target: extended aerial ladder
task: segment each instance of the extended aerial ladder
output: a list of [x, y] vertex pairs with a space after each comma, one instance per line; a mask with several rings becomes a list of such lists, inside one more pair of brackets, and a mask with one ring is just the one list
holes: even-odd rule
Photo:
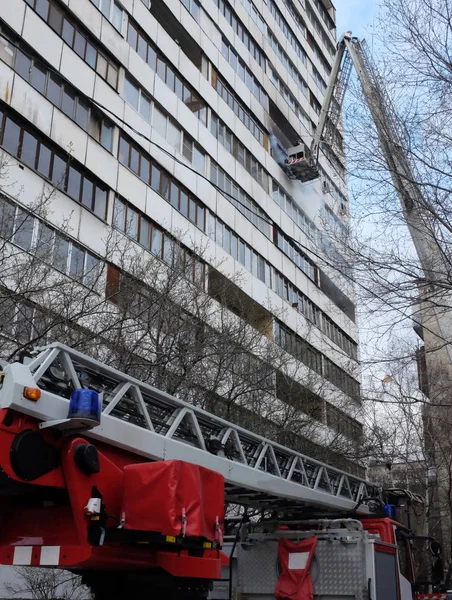
[[[360, 41], [347, 32], [339, 40], [337, 50], [319, 119], [307, 159], [313, 173], [318, 171], [319, 154], [322, 147], [334, 148], [344, 96], [348, 85], [352, 66], [355, 68], [363, 95], [375, 126], [380, 147], [389, 173], [401, 204], [402, 212], [415, 248], [426, 281], [440, 297], [436, 297], [435, 303], [444, 308], [435, 310], [441, 341], [452, 339], [451, 322], [447, 308], [452, 309], [449, 286], [444, 284], [450, 269], [450, 262], [438, 242], [441, 237], [441, 227], [438, 219], [434, 219], [434, 211], [427, 197], [421, 192], [420, 179], [413, 162], [408, 157], [409, 140], [406, 132], [400, 121], [368, 53], [365, 41]], [[452, 361], [452, 344], [446, 344], [449, 360]]]

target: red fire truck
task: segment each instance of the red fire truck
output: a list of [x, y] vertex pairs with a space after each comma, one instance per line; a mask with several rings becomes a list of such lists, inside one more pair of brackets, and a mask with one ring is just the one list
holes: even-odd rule
[[[98, 600], [124, 597], [133, 600], [144, 597], [181, 599], [230, 598], [254, 599], [287, 598], [409, 600], [416, 592], [412, 533], [395, 519], [394, 505], [382, 507], [380, 490], [368, 482], [279, 445], [173, 397], [57, 342], [38, 350], [21, 362], [4, 365], [0, 375], [0, 431], [1, 501], [0, 564], [63, 568], [82, 575]], [[246, 508], [232, 544], [224, 544], [225, 504]], [[371, 512], [372, 504], [380, 513]]]

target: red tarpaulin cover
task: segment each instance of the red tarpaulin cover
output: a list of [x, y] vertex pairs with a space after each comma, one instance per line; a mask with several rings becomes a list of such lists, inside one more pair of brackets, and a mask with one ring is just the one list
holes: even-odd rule
[[186, 518], [185, 531], [186, 536], [203, 537], [209, 540], [216, 540], [216, 522], [223, 523], [224, 513], [224, 477], [220, 474], [200, 466], [177, 460], [171, 460], [151, 463], [129, 465], [124, 468], [124, 492], [122, 510], [125, 520], [125, 529], [158, 532], [164, 535], [177, 536], [183, 532], [183, 514]]
[[314, 600], [312, 581], [309, 571], [315, 551], [317, 543], [317, 537], [312, 537], [298, 543], [284, 538], [280, 538], [278, 544], [278, 554], [281, 567], [281, 574], [278, 580], [275, 591], [275, 596], [276, 600]]

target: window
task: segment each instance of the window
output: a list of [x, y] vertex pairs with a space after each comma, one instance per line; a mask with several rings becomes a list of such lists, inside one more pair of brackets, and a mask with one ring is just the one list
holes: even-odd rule
[[[32, 126], [28, 124], [22, 124], [5, 113], [0, 122], [0, 143], [2, 147], [13, 155], [33, 168], [37, 164], [37, 170], [59, 188], [69, 194], [77, 201], [82, 203], [103, 219], [106, 219], [107, 197], [107, 189], [86, 171], [73, 159], [68, 160], [68, 156], [63, 154], [60, 150], [56, 151], [51, 141], [44, 141], [37, 137]], [[85, 187], [91, 194], [90, 198], [85, 195]], [[25, 149], [24, 140], [27, 145]]]
[[69, 273], [71, 277], [78, 280], [82, 279], [84, 271], [84, 266], [85, 254], [84, 250], [80, 248], [73, 243], [70, 255], [70, 260]]
[[197, 1], [198, 0], [181, 0], [182, 4], [197, 22], [199, 22], [200, 14], [200, 6]]
[[33, 217], [18, 207], [14, 225], [15, 229], [14, 234], [14, 242], [24, 250], [31, 250], [33, 239], [34, 221]]
[[[177, 255], [177, 267], [184, 270], [187, 277], [192, 281], [204, 287], [205, 281], [205, 265], [190, 251], [179, 244], [167, 233], [145, 215], [118, 196], [115, 199], [114, 216], [114, 223], [117, 228], [152, 252], [156, 256], [171, 264]], [[174, 188], [175, 198], [180, 198], [181, 207], [186, 207], [188, 203], [188, 194], [182, 190]]]
[[17, 155], [19, 151], [20, 130], [20, 126], [15, 122], [8, 118], [7, 117], [4, 126], [2, 144], [3, 148], [12, 154]]
[[238, 187], [236, 183], [224, 171], [211, 158], [210, 163], [210, 181], [224, 192], [227, 199], [230, 202], [244, 215], [261, 231], [268, 237], [270, 236], [270, 226], [268, 218], [256, 202], [246, 195], [243, 189]]
[[[100, 111], [89, 104], [86, 100], [79, 96], [75, 89], [37, 59], [24, 54], [21, 50], [17, 48], [15, 58], [14, 69], [18, 73], [41, 93], [46, 96], [49, 101], [60, 109], [99, 142], [110, 152], [112, 148], [112, 123], [102, 115]], [[31, 166], [30, 162], [24, 156], [23, 161]]]
[[138, 111], [139, 104], [140, 89], [133, 83], [131, 81], [127, 76], [124, 81], [124, 92], [125, 100]]
[[[127, 40], [129, 44], [148, 64], [166, 84], [197, 116], [200, 121], [205, 125], [206, 121], [207, 108], [205, 103], [198, 95], [188, 82], [181, 77], [173, 65], [169, 63], [165, 56], [160, 54], [157, 48], [144, 32], [129, 18]], [[186, 0], [192, 4], [196, 0]]]
[[[304, 64], [307, 64], [307, 56], [301, 45], [299, 43], [296, 36], [292, 31], [287, 22], [273, 0], [267, 0], [267, 5], [276, 22], [283, 32], [285, 36], [289, 41], [293, 48]], [[303, 37], [306, 37], [306, 28], [303, 21], [296, 11], [291, 8], [293, 5], [291, 0], [286, 0], [285, 4], [291, 13], [294, 19], [301, 29]]]
[[121, 7], [111, 0], [90, 0], [102, 13], [113, 25], [119, 32], [122, 28], [122, 24], [123, 12]]
[[205, 174], [205, 166], [206, 160], [205, 153], [195, 144], [194, 143], [193, 165], [200, 173]]
[[[55, 0], [26, 0], [31, 7], [42, 17], [87, 64], [97, 71], [100, 76], [116, 89], [118, 81], [118, 71], [119, 67], [115, 60], [96, 47], [95, 39], [85, 29], [80, 27], [72, 19]], [[112, 13], [112, 22], [116, 27], [119, 23], [119, 12]], [[122, 22], [122, 10], [118, 5], [117, 10], [121, 11], [121, 24]], [[96, 5], [96, 0], [90, 0]], [[23, 72], [16, 69], [23, 76]], [[105, 0], [106, 3], [112, 0]]]
[[223, 38], [222, 43], [222, 52], [224, 56], [229, 63], [239, 75], [239, 76], [245, 83], [249, 89], [261, 104], [266, 108], [268, 104], [268, 98], [262, 87], [254, 76], [251, 71], [240, 58], [238, 58], [234, 50], [230, 46], [228, 41]]
[[[185, 216], [205, 232], [205, 212], [204, 208], [199, 201], [192, 196], [181, 184], [155, 163], [149, 155], [123, 135], [121, 135], [119, 149], [119, 160], [125, 166], [135, 171], [143, 180], [148, 185], [168, 201]], [[138, 164], [141, 165], [138, 173]], [[143, 168], [143, 160], [145, 165]], [[156, 112], [154, 109], [154, 116]]]
[[251, 116], [247, 108], [241, 102], [216, 72], [214, 72], [214, 79], [217, 92], [251, 132], [256, 139], [264, 146], [264, 133], [262, 129]]
[[[247, 30], [239, 20], [229, 4], [226, 0], [216, 0], [216, 3], [219, 9], [240, 39], [248, 49], [251, 55], [261, 67], [265, 70], [265, 56], [251, 37], [247, 31]], [[226, 53], [227, 42], [225, 41], [223, 46], [225, 59], [226, 57], [235, 70], [237, 70], [237, 56], [231, 48], [229, 50], [229, 59]]]

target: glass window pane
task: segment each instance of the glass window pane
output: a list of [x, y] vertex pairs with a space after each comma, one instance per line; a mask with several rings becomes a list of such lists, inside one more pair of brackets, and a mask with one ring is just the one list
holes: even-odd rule
[[49, 8], [49, 0], [36, 0], [36, 4], [35, 9], [38, 15], [44, 19], [45, 20], [47, 20], [48, 16]]
[[39, 151], [38, 166], [37, 168], [38, 172], [42, 174], [44, 177], [49, 178], [50, 174], [50, 170], [51, 158], [52, 155], [50, 150], [44, 145], [40, 142]]
[[119, 149], [119, 160], [123, 165], [128, 166], [129, 164], [130, 144], [122, 137], [120, 138]]
[[137, 49], [137, 45], [138, 35], [137, 31], [131, 22], [129, 20], [128, 27], [127, 40], [130, 46], [135, 50]]
[[139, 174], [141, 179], [147, 183], [149, 183], [150, 171], [150, 163], [149, 159], [142, 155], [141, 157], [140, 166], [140, 172]]
[[126, 208], [124, 202], [116, 197], [114, 207], [114, 225], [123, 232], [125, 229], [125, 216]]
[[166, 174], [162, 172], [161, 175], [161, 185], [160, 192], [164, 198], [169, 199], [169, 180]]
[[8, 118], [6, 118], [5, 128], [4, 129], [2, 145], [7, 151], [16, 156], [17, 156], [19, 147], [20, 129], [19, 125], [12, 121]]
[[180, 211], [183, 215], [188, 216], [188, 195], [182, 189], [180, 192]]
[[92, 287], [97, 282], [100, 272], [100, 261], [95, 257], [89, 253], [86, 253], [86, 259], [84, 273], [84, 277], [83, 281], [86, 286]]
[[111, 1], [112, 0], [101, 0], [101, 5], [100, 7], [101, 11], [107, 19], [110, 19]]
[[174, 251], [174, 245], [172, 240], [166, 235], [165, 234], [163, 241], [163, 260], [169, 264], [172, 264]]
[[123, 13], [121, 8], [115, 3], [113, 7], [112, 22], [113, 26], [119, 31], [121, 31], [122, 27], [122, 21]]
[[33, 87], [43, 94], [45, 93], [46, 83], [47, 70], [35, 62], [33, 66], [32, 71], [31, 83]]
[[138, 214], [131, 206], [127, 206], [127, 212], [126, 233], [134, 239], [138, 239]]
[[139, 172], [139, 160], [140, 156], [137, 150], [132, 146], [131, 148], [130, 161], [130, 167], [134, 172], [138, 174]]
[[177, 209], [178, 209], [179, 203], [179, 187], [173, 182], [171, 182], [170, 189], [170, 203]]
[[67, 21], [67, 19], [64, 19], [63, 26], [62, 36], [64, 40], [68, 45], [72, 47], [74, 42], [74, 36], [75, 30], [72, 24]]
[[205, 229], [205, 210], [203, 206], [198, 205], [197, 215], [197, 219], [196, 223], [199, 228], [204, 231]]
[[14, 219], [15, 207], [2, 199], [0, 199], [0, 234], [1, 238], [6, 239], [10, 239], [13, 233], [14, 229]]
[[148, 121], [150, 121], [151, 102], [149, 98], [143, 94], [142, 93], [140, 100], [140, 114]]
[[184, 134], [183, 146], [182, 151], [184, 157], [190, 162], [192, 162], [193, 154], [193, 143], [192, 141], [187, 134]]
[[13, 45], [4, 37], [0, 35], [0, 59], [7, 64], [12, 67], [14, 62], [14, 55], [15, 49]]
[[23, 140], [22, 144], [21, 153], [21, 160], [29, 166], [34, 169], [36, 161], [38, 142], [36, 138], [27, 132], [24, 132]]
[[149, 249], [150, 247], [150, 230], [151, 228], [150, 223], [147, 219], [142, 216], [141, 215], [140, 222], [140, 229], [139, 242], [144, 246]]
[[73, 47], [75, 52], [84, 60], [86, 48], [86, 38], [78, 31], [76, 31], [75, 34], [74, 47]]
[[126, 78], [124, 82], [124, 94], [126, 101], [130, 104], [138, 111], [139, 97], [139, 90], [130, 80]]
[[92, 210], [93, 205], [93, 201], [94, 187], [93, 183], [85, 177], [83, 180], [82, 197], [82, 204]]
[[74, 118], [75, 104], [75, 93], [69, 88], [65, 86], [63, 90], [62, 105], [61, 107], [63, 112], [70, 118], [72, 119]]
[[81, 183], [81, 175], [74, 167], [70, 166], [69, 169], [68, 178], [67, 191], [68, 195], [78, 202], [80, 201]]
[[173, 91], [174, 91], [175, 79], [174, 71], [172, 69], [168, 64], [167, 68], [166, 77], [166, 82], [168, 87]]
[[153, 111], [152, 124], [153, 128], [163, 137], [166, 138], [166, 130], [167, 118], [155, 105]]
[[98, 186], [95, 186], [94, 212], [98, 216], [104, 221], [106, 217], [107, 205], [107, 191], [103, 189]]
[[103, 119], [101, 127], [101, 143], [103, 147], [109, 151], [112, 149], [112, 145], [113, 127]]
[[97, 50], [88, 42], [87, 43], [85, 61], [86, 61], [88, 65], [95, 69], [96, 66], [97, 54]]
[[50, 11], [48, 21], [49, 25], [54, 29], [56, 33], [60, 35], [61, 33], [63, 22], [63, 15], [61, 11], [56, 7], [54, 3], [50, 7]]
[[148, 46], [148, 50], [147, 61], [148, 64], [155, 72], [156, 68], [156, 53], [154, 49], [150, 46]]
[[161, 257], [162, 243], [162, 234], [161, 230], [157, 229], [158, 228], [153, 227], [152, 231], [151, 252], [157, 256]]
[[157, 57], [157, 73], [159, 77], [165, 81], [166, 77], [165, 75], [166, 69], [166, 65], [164, 61], [159, 57]]
[[196, 221], [196, 209], [197, 205], [194, 200], [190, 197], [189, 204], [189, 214], [188, 216], [191, 221], [195, 223]]
[[39, 224], [38, 240], [36, 246], [36, 256], [48, 262], [51, 262], [51, 259], [53, 248], [54, 231], [42, 223]]
[[115, 66], [110, 63], [109, 62], [108, 68], [107, 81], [110, 85], [116, 89], [118, 84], [118, 70]]
[[161, 175], [160, 169], [153, 164], [152, 166], [151, 177], [151, 186], [155, 191], [159, 192], [160, 190], [160, 173]]
[[170, 121], [168, 120], [167, 132], [167, 136], [166, 138], [169, 144], [175, 148], [175, 149], [180, 151], [181, 143], [181, 130]]
[[19, 48], [16, 53], [15, 69], [17, 73], [27, 81], [29, 80], [31, 71], [31, 61]]
[[64, 189], [67, 168], [67, 164], [63, 159], [56, 155], [53, 156], [52, 181], [55, 186], [61, 189]]
[[97, 63], [96, 70], [99, 75], [103, 78], [106, 79], [107, 75], [108, 63], [106, 59], [102, 54], [98, 52], [97, 55]]
[[84, 270], [84, 266], [85, 252], [76, 246], [74, 244], [72, 247], [70, 261], [70, 268], [69, 272], [70, 276], [76, 279], [82, 279]]
[[178, 98], [181, 99], [183, 98], [183, 84], [181, 80], [176, 76], [175, 81], [175, 92]]
[[137, 51], [141, 58], [145, 61], [146, 61], [147, 55], [147, 43], [145, 39], [140, 35], [138, 37], [138, 42]]
[[192, 1], [191, 9], [191, 13], [194, 19], [198, 22], [199, 22], [200, 13], [200, 9], [198, 5], [195, 1]]
[[32, 245], [32, 241], [34, 224], [34, 218], [23, 210], [18, 208], [16, 217], [15, 222], [14, 239], [14, 243], [16, 244], [25, 250], [30, 250]]
[[61, 84], [60, 80], [58, 76], [50, 73], [48, 81], [47, 94], [47, 98], [55, 105], [59, 107], [61, 100]]
[[194, 146], [194, 151], [193, 164], [196, 169], [203, 174], [205, 173], [205, 154], [198, 149], [197, 146]]
[[84, 101], [79, 97], [77, 103], [75, 119], [78, 125], [86, 131], [88, 129], [89, 111], [89, 105]]

